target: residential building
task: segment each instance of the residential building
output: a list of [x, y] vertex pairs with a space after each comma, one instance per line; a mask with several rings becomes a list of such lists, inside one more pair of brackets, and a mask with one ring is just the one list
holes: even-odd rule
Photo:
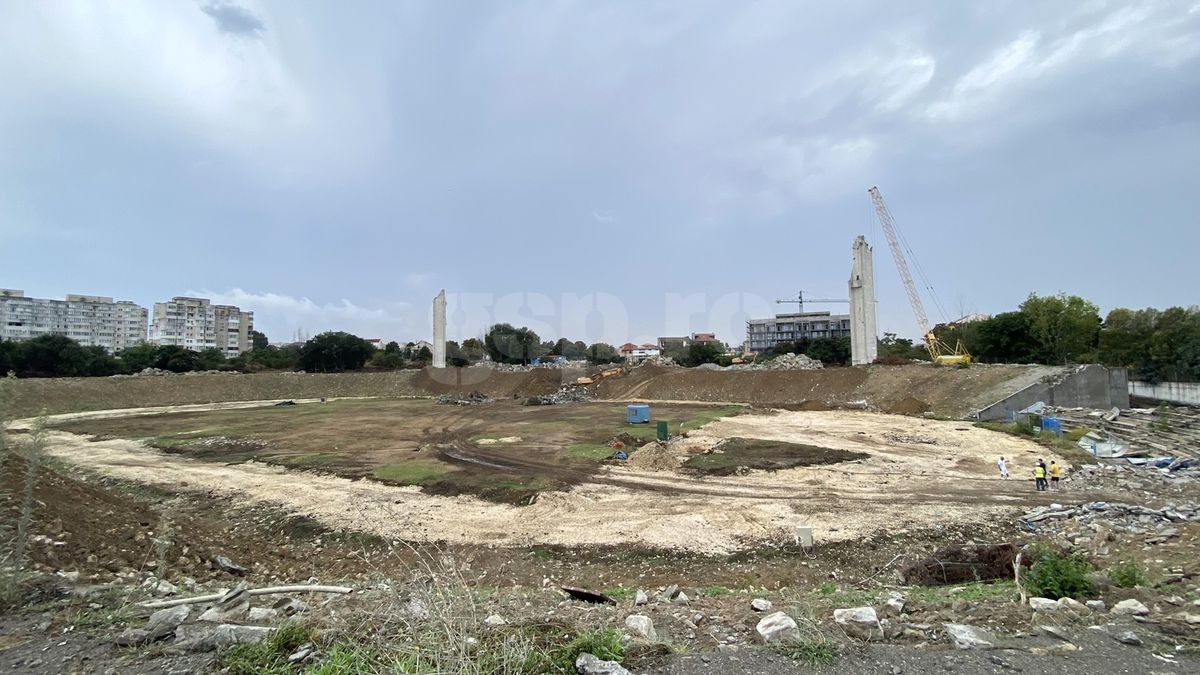
[[812, 312], [780, 314], [768, 319], [753, 319], [747, 322], [747, 339], [749, 351], [755, 353], [770, 351], [780, 342], [793, 342], [801, 339], [850, 337], [850, 315], [834, 315], [827, 311]]
[[646, 343], [641, 345], [637, 345], [632, 343], [626, 343], [620, 347], [619, 351], [620, 355], [630, 362], [635, 362], [660, 355], [661, 351], [657, 345], [652, 343]]
[[63, 300], [58, 300], [27, 297], [21, 289], [0, 289], [0, 340], [25, 340], [42, 335], [53, 334], [66, 336], [86, 346], [99, 346], [110, 352], [117, 352], [125, 348], [146, 340], [147, 309], [128, 301], [115, 301], [110, 297], [69, 294]]
[[657, 344], [658, 348], [662, 353], [672, 346], [679, 347], [687, 347], [694, 343], [717, 342], [716, 334], [710, 333], [692, 333], [688, 336], [676, 337], [657, 337]]
[[251, 345], [249, 332], [253, 330], [253, 313], [228, 305], [212, 305], [209, 299], [178, 296], [167, 302], [154, 304], [152, 321], [149, 337], [151, 342], [157, 345], [172, 345], [195, 351], [213, 348], [218, 349], [228, 358], [233, 358], [249, 350]]

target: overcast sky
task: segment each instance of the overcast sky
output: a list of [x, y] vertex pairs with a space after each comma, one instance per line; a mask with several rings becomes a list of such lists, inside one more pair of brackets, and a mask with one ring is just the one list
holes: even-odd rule
[[877, 184], [946, 311], [925, 300], [932, 320], [1009, 310], [1030, 293], [1074, 292], [1110, 308], [1196, 304], [1200, 271], [1200, 2], [751, 2], [703, 1], [353, 2], [130, 0], [95, 2], [0, 0], [0, 285], [45, 298], [71, 293], [110, 295], [148, 305], [175, 295], [200, 294], [256, 311], [256, 325], [276, 341], [332, 329], [404, 341], [429, 337], [429, 302], [441, 287], [450, 295], [450, 338], [471, 337], [493, 320], [529, 325], [544, 336], [621, 342], [708, 329], [740, 343], [746, 317], [790, 309], [773, 303], [802, 289], [812, 298], [845, 298], [853, 237], [864, 233], [875, 247], [880, 330], [916, 335], [914, 319], [866, 192]]

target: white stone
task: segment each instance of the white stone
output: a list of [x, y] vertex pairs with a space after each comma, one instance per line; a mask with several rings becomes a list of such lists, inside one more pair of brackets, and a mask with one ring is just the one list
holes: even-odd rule
[[990, 634], [978, 628], [964, 624], [947, 623], [942, 625], [958, 649], [992, 649], [995, 645], [995, 640]]
[[876, 639], [884, 637], [884, 632], [876, 612], [873, 607], [857, 607], [855, 608], [844, 608], [834, 610], [833, 615], [834, 620], [843, 630], [849, 636], [865, 640]]
[[772, 610], [773, 605], [770, 601], [762, 598], [756, 598], [751, 601], [751, 610], [758, 612], [764, 612]]
[[1121, 615], [1144, 616], [1149, 614], [1150, 610], [1143, 604], [1135, 599], [1128, 599], [1118, 603], [1112, 608], [1112, 613]]
[[639, 589], [635, 594], [634, 605], [637, 606], [645, 605], [649, 603], [649, 598], [647, 593], [643, 590]]
[[887, 606], [898, 614], [903, 613], [906, 601], [904, 597], [899, 592], [891, 591], [886, 602]]
[[632, 675], [629, 671], [616, 662], [602, 660], [590, 653], [584, 652], [577, 657], [575, 664], [576, 671], [581, 675]]
[[251, 622], [256, 623], [271, 621], [277, 617], [278, 612], [271, 608], [253, 607], [247, 612], [246, 619]]
[[1070, 597], [1062, 597], [1057, 602], [1058, 606], [1062, 609], [1073, 611], [1080, 613], [1090, 613], [1091, 609], [1086, 605]]
[[764, 643], [792, 640], [798, 640], [800, 636], [799, 628], [795, 620], [780, 610], [761, 619], [756, 626], [756, 631]]
[[485, 618], [484, 621], [485, 625], [492, 626], [502, 626], [507, 625], [507, 621], [504, 618], [497, 614], [492, 614]]
[[1085, 606], [1090, 610], [1098, 612], [1102, 612], [1106, 611], [1106, 606], [1103, 600], [1090, 600], [1085, 602]]
[[627, 617], [624, 624], [627, 631], [634, 637], [653, 642], [657, 640], [656, 632], [650, 617], [644, 615], [636, 614]]
[[1035, 611], [1056, 611], [1061, 607], [1057, 601], [1046, 598], [1038, 597], [1031, 597], [1028, 601], [1029, 606]]

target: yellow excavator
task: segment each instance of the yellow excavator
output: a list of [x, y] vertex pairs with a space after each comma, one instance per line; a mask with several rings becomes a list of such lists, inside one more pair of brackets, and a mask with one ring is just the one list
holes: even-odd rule
[[868, 191], [885, 235], [906, 291], [916, 319], [923, 333], [926, 349], [934, 364], [968, 364], [972, 362], [972, 357], [960, 340], [952, 348], [936, 336], [930, 328], [924, 306], [915, 286], [897, 236], [893, 219], [877, 187], [871, 187]]

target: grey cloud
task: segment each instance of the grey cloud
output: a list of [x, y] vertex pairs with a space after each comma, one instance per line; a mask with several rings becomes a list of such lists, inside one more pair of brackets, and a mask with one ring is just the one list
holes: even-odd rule
[[229, 3], [211, 3], [200, 8], [203, 12], [213, 19], [220, 31], [244, 37], [259, 37], [267, 28], [262, 19], [248, 9]]

